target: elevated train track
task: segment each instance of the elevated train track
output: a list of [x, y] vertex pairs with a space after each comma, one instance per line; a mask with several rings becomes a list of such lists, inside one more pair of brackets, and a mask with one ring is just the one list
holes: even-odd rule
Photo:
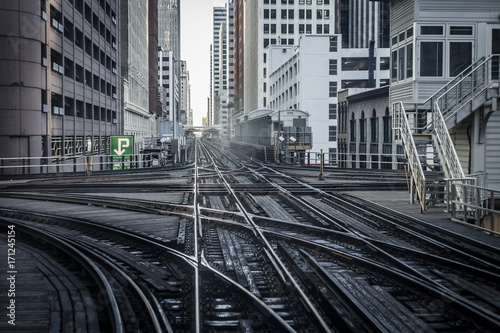
[[[121, 315], [152, 331], [195, 332], [247, 331], [262, 332], [392, 332], [396, 331], [419, 332], [497, 332], [500, 325], [500, 247], [480, 243], [465, 236], [451, 233], [414, 218], [379, 207], [355, 197], [355, 189], [382, 190], [383, 184], [398, 188], [406, 185], [405, 175], [357, 173], [348, 184], [309, 182], [298, 180], [309, 173], [312, 179], [318, 170], [281, 167], [262, 163], [226, 152], [223, 156], [215, 147], [199, 142], [192, 152], [191, 163], [177, 169], [144, 178], [128, 175], [49, 180], [43, 179], [0, 184], [0, 213], [3, 224], [16, 224], [26, 234], [46, 234], [78, 247], [97, 265], [111, 265], [121, 272], [119, 282], [125, 285], [137, 284], [137, 291], [119, 292], [120, 302], [138, 310], [132, 315]], [[65, 261], [46, 248], [38, 248], [46, 260]], [[331, 170], [325, 176], [338, 179], [347, 177], [343, 170]], [[21, 247], [37, 244], [22, 234], [18, 238]], [[140, 293], [150, 302], [150, 306], [136, 306], [139, 298]], [[340, 195], [340, 191], [351, 191], [352, 196]], [[84, 278], [73, 275], [75, 281]]]

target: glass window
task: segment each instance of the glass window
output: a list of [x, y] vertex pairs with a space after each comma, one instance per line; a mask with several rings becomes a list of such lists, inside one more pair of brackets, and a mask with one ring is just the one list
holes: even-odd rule
[[329, 119], [337, 119], [337, 105], [335, 104], [329, 104]]
[[330, 36], [329, 52], [337, 52], [337, 36]]
[[450, 66], [449, 70], [450, 72], [450, 76], [456, 76], [472, 64], [472, 42], [450, 42]]
[[356, 121], [354, 117], [354, 114], [352, 114], [352, 119], [350, 121], [350, 140], [351, 142], [355, 142], [356, 140]]
[[443, 42], [422, 42], [420, 46], [420, 76], [425, 77], [434, 77], [443, 76]]
[[387, 107], [386, 109], [385, 115], [383, 118], [384, 142], [385, 143], [392, 143], [392, 118], [389, 114], [389, 111]]
[[370, 117], [370, 136], [371, 142], [376, 143], [378, 142], [378, 118], [376, 117], [376, 113], [374, 109], [373, 114], [371, 119]]
[[466, 35], [470, 36], [473, 35], [473, 27], [471, 26], [451, 26], [450, 29], [450, 35]]
[[368, 70], [369, 68], [369, 58], [367, 57], [345, 57], [347, 58], [342, 58], [342, 70], [345, 71], [349, 71]]
[[395, 50], [391, 52], [391, 81], [393, 82], [397, 81], [398, 66], [397, 55], [397, 50]]
[[412, 78], [413, 76], [413, 44], [411, 43], [406, 46], [406, 54], [407, 58], [406, 65], [406, 78]]
[[335, 59], [330, 59], [329, 62], [329, 75], [337, 75], [337, 60]]
[[390, 68], [390, 58], [388, 57], [381, 57], [380, 60], [380, 70], [389, 70]]
[[422, 35], [443, 35], [443, 26], [421, 26], [420, 33]]
[[398, 65], [399, 71], [398, 80], [404, 80], [405, 78], [405, 69], [404, 71], [405, 65], [405, 49], [406, 48], [402, 47], [398, 50], [399, 63]]
[[337, 82], [329, 82], [329, 97], [337, 97]]
[[368, 88], [369, 86], [369, 80], [356, 80], [352, 79], [354, 80], [342, 80], [341, 85], [342, 89], [355, 88]]
[[329, 126], [329, 141], [336, 141], [337, 139], [337, 127], [335, 126]]

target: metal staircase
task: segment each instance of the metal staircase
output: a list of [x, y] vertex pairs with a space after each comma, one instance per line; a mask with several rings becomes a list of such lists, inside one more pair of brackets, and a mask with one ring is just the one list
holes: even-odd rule
[[436, 204], [443, 200], [445, 195], [445, 178], [466, 179], [474, 176], [465, 176], [449, 133], [450, 130], [491, 99], [500, 95], [498, 86], [500, 73], [499, 67], [500, 55], [493, 55], [485, 59], [483, 58], [470, 66], [439, 90], [423, 103], [409, 103], [397, 102], [392, 105], [393, 126], [396, 142], [403, 145], [412, 182], [412, 199], [414, 194], [419, 203], [421, 213], [426, 213], [428, 205]]

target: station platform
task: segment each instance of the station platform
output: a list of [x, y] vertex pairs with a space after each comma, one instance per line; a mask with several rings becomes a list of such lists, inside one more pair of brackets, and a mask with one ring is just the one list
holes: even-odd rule
[[393, 210], [413, 217], [444, 229], [450, 231], [460, 234], [500, 249], [500, 234], [468, 224], [451, 220], [450, 214], [446, 212], [444, 206], [429, 207], [426, 214], [419, 213], [419, 205], [410, 203], [410, 196], [408, 191], [394, 190], [389, 190], [382, 191], [349, 191], [344, 193], [354, 197], [358, 197]]

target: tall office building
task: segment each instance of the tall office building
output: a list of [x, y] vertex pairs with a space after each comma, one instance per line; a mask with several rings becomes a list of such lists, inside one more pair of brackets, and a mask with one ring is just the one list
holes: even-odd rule
[[342, 34], [342, 48], [368, 48], [371, 41], [376, 41], [375, 47], [380, 48], [389, 48], [390, 10], [390, 1], [342, 0], [338, 0], [337, 5], [336, 33]]
[[180, 0], [158, 0], [158, 44], [166, 51], [172, 51], [174, 58], [178, 60], [181, 59], [180, 36]]
[[135, 139], [135, 151], [139, 152], [143, 145], [144, 138], [154, 136], [156, 129], [154, 115], [149, 113], [149, 89], [148, 22], [148, 4], [147, 0], [121, 0], [121, 16], [120, 20], [121, 32], [121, 52], [122, 56], [121, 60], [124, 118], [124, 134], [129, 135], [134, 135]]
[[233, 43], [233, 53], [234, 75], [234, 98], [233, 100], [235, 113], [240, 112], [243, 108], [244, 91], [243, 87], [244, 83], [244, 0], [233, 0], [233, 34], [234, 38]]
[[[0, 81], [0, 157], [31, 157], [27, 163], [40, 165], [39, 171], [53, 164], [64, 165], [66, 159], [82, 163], [84, 154], [107, 154], [109, 150], [109, 135], [121, 134], [122, 115], [120, 101], [121, 96], [120, 71], [120, 51], [118, 43], [120, 39], [119, 16], [120, 1], [116, 0], [98, 1], [68, 0], [40, 0], [27, 2], [17, 1], [3, 1], [0, 5], [0, 66], [1, 70]], [[21, 164], [15, 160], [14, 165]]]
[[383, 41], [388, 40], [388, 29], [379, 27], [384, 26], [388, 8], [387, 4], [379, 3], [374, 4], [368, 0], [348, 0], [344, 1], [322, 0], [285, 0], [281, 1], [271, 0], [245, 2], [244, 15], [245, 36], [244, 61], [244, 112], [247, 113], [260, 108], [265, 108], [268, 103], [266, 99], [265, 80], [269, 74], [265, 56], [265, 49], [270, 45], [297, 45], [299, 36], [305, 34], [328, 35], [342, 33], [348, 33], [349, 42], [346, 48], [369, 48], [370, 41], [374, 41], [374, 47], [387, 47]]
[[168, 94], [173, 97], [169, 99], [173, 104], [169, 105], [169, 117], [164, 119], [171, 121], [179, 122], [181, 119], [181, 105], [180, 105], [182, 98], [180, 95], [182, 90], [180, 86], [181, 78], [181, 57], [180, 34], [180, 0], [158, 0], [158, 42], [163, 51], [171, 51], [171, 60], [172, 62], [170, 72], [173, 84], [169, 86], [169, 90]]
[[175, 105], [175, 101], [176, 95], [174, 92], [173, 87], [175, 86], [174, 82], [173, 65], [174, 62], [173, 51], [165, 51], [160, 45], [158, 48], [158, 62], [159, 98], [161, 103], [162, 109], [162, 119], [168, 121], [173, 121], [173, 105]]
[[225, 26], [227, 18], [227, 3], [225, 7], [213, 7], [213, 42], [211, 48], [211, 78], [210, 83], [211, 95], [210, 93], [211, 103], [208, 116], [209, 124], [215, 124], [216, 119], [215, 112], [217, 109], [217, 96], [220, 89], [224, 89], [224, 83], [220, 75], [221, 74], [220, 69], [221, 62], [220, 61], [220, 52], [221, 48], [220, 41], [220, 35], [222, 31], [225, 31]]
[[149, 111], [153, 113], [157, 116], [162, 116], [162, 110], [158, 95], [159, 94], [158, 75], [158, 61], [157, 57], [158, 41], [158, 0], [148, 0], [148, 33], [149, 55]]

